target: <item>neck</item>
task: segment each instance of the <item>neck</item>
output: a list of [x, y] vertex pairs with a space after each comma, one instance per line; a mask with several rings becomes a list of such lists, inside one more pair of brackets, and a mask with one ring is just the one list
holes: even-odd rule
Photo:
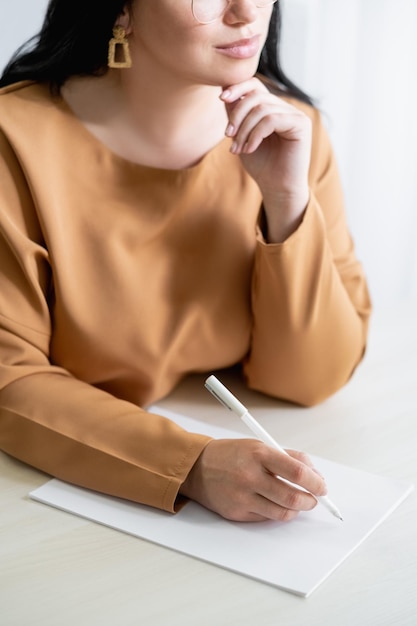
[[206, 132], [216, 133], [216, 128], [221, 124], [221, 131], [223, 135], [227, 120], [224, 106], [219, 99], [221, 89], [217, 86], [188, 84], [175, 82], [168, 76], [156, 79], [151, 75], [141, 74], [139, 79], [135, 76], [127, 72], [117, 77], [120, 87], [116, 92], [122, 101], [122, 105], [131, 124], [138, 128], [158, 144], [166, 145], [176, 141], [187, 140], [191, 135], [195, 142], [197, 136]]
[[127, 159], [147, 165], [171, 169], [189, 167], [196, 163], [223, 138], [227, 120], [225, 108], [219, 98], [221, 90], [219, 86], [199, 85], [175, 82], [168, 76], [156, 78], [135, 68], [131, 70], [112, 70], [102, 77], [73, 78], [64, 86], [62, 95], [77, 116], [92, 133], [112, 150]]

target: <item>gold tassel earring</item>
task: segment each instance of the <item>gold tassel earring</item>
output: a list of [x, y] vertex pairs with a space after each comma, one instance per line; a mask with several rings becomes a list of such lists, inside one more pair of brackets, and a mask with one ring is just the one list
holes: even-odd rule
[[113, 29], [113, 38], [109, 40], [108, 59], [108, 68], [130, 68], [132, 64], [130, 53], [128, 40], [126, 36], [126, 31], [122, 26], [116, 25]]

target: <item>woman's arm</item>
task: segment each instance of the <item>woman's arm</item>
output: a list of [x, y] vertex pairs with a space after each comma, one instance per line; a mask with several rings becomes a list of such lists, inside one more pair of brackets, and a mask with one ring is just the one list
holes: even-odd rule
[[334, 155], [326, 132], [317, 111], [308, 106], [286, 102], [269, 93], [256, 78], [246, 83], [228, 88], [225, 100], [231, 126], [227, 132], [235, 137], [234, 152], [240, 156], [246, 169], [257, 182], [263, 194], [266, 226], [264, 234], [259, 236], [253, 276], [252, 299], [253, 323], [251, 347], [244, 369], [249, 386], [265, 393], [304, 405], [311, 405], [323, 400], [345, 384], [364, 354], [371, 305], [364, 272], [355, 255], [354, 246], [347, 227], [342, 192]]
[[173, 511], [179, 488], [210, 438], [186, 432], [167, 419], [147, 412], [131, 403], [121, 400], [74, 377], [70, 372], [50, 362], [50, 344], [54, 326], [50, 311], [54, 288], [48, 253], [37, 218], [37, 212], [18, 160], [4, 137], [0, 134], [0, 440], [1, 450], [56, 477], [88, 488]]

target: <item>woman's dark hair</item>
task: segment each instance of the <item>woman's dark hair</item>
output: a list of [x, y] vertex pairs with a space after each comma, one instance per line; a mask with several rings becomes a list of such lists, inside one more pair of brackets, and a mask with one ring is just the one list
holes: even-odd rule
[[5, 68], [0, 81], [0, 87], [24, 80], [49, 83], [54, 91], [58, 91], [69, 77], [79, 75], [96, 75], [103, 74], [107, 67], [108, 42], [112, 34], [113, 26], [124, 7], [130, 6], [134, 0], [50, 0], [42, 27], [39, 33], [18, 49]]
[[258, 73], [267, 78], [267, 86], [271, 87], [273, 91], [277, 91], [281, 93], [285, 93], [313, 106], [313, 100], [302, 90], [293, 83], [285, 74], [281, 66], [280, 53], [281, 19], [280, 0], [278, 0], [274, 6], [269, 28], [268, 36], [260, 58], [258, 69]]
[[[69, 77], [79, 75], [100, 75], [105, 73], [107, 69], [108, 44], [114, 23], [125, 7], [129, 8], [135, 0], [50, 0], [43, 25], [39, 33], [16, 51], [4, 70], [0, 80], [1, 87], [25, 80], [50, 83], [53, 92], [57, 92]], [[281, 27], [281, 15], [279, 0], [274, 6], [267, 40], [260, 59], [258, 72], [277, 86], [279, 90], [308, 103], [312, 103], [311, 99], [288, 79], [281, 68], [279, 53], [279, 47]]]

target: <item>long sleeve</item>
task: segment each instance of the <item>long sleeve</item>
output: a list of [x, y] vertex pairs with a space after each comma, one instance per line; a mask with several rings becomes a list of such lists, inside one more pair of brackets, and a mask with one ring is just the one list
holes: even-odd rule
[[369, 295], [363, 270], [355, 255], [353, 243], [347, 227], [340, 182], [334, 155], [318, 112], [310, 112], [313, 117], [313, 143], [310, 173], [310, 200], [301, 226], [283, 244], [266, 244], [259, 234], [256, 252], [252, 291], [253, 327], [250, 352], [245, 362], [244, 371], [250, 387], [274, 396], [304, 405], [312, 405], [323, 400], [345, 384], [361, 359], [365, 349], [368, 320], [371, 308]]
[[[0, 395], [0, 449], [25, 462], [63, 480], [91, 489], [174, 512], [179, 488], [207, 442], [210, 438], [185, 432], [169, 420], [155, 414], [148, 413], [128, 402], [124, 401], [51, 368], [49, 372], [44, 371], [20, 378], [3, 389]], [[31, 357], [32, 368], [35, 372], [35, 354]], [[16, 376], [20, 369], [15, 366]]]
[[[167, 419], [147, 412], [130, 402], [120, 399], [77, 378], [64, 368], [51, 362], [50, 349], [54, 327], [48, 303], [54, 301], [50, 260], [36, 215], [32, 197], [18, 161], [4, 138], [0, 135], [0, 322], [0, 449], [50, 474], [72, 483], [174, 512], [178, 489], [209, 438], [185, 432]], [[81, 350], [78, 358], [84, 360]]]

